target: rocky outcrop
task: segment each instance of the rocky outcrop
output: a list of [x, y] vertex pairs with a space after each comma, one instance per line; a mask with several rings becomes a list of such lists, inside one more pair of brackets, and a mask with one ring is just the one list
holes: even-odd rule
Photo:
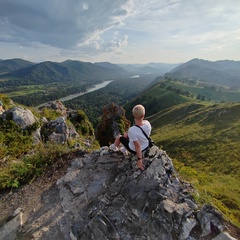
[[113, 143], [115, 139], [119, 134], [123, 134], [130, 126], [130, 122], [126, 119], [125, 115], [125, 111], [122, 107], [117, 105], [113, 103], [109, 103], [111, 104], [106, 105], [103, 109], [102, 119], [100, 121], [97, 128], [97, 132], [96, 137], [100, 144], [100, 146], [110, 145], [110, 143]]
[[35, 124], [38, 120], [29, 109], [21, 107], [22, 106], [16, 106], [6, 111], [2, 114], [2, 118], [5, 120], [12, 120], [23, 129], [26, 129], [31, 126]]
[[[190, 184], [179, 180], [174, 170], [172, 161], [166, 153], [155, 146], [145, 153], [144, 163], [146, 168], [143, 172], [136, 168], [136, 157], [132, 155], [124, 155], [120, 152], [112, 152], [107, 147], [103, 147], [99, 150], [81, 157], [73, 159], [72, 163], [65, 175], [57, 181], [53, 187], [41, 195], [42, 205], [31, 214], [24, 217], [24, 208], [22, 228], [17, 232], [15, 239], [79, 239], [83, 240], [92, 239], [134, 239], [167, 240], [228, 239], [235, 239], [226, 233], [222, 217], [218, 211], [208, 204], [199, 207], [191, 194], [195, 191]], [[4, 239], [11, 240], [17, 229], [8, 230]], [[0, 230], [1, 237], [3, 235], [4, 225]]]
[[40, 106], [38, 109], [40, 111], [44, 110], [45, 108], [53, 110], [59, 113], [63, 116], [66, 116], [67, 114], [67, 109], [63, 104], [61, 101], [51, 101], [49, 102], [48, 102]]
[[58, 144], [64, 144], [69, 138], [73, 139], [77, 139], [79, 136], [79, 135], [76, 131], [73, 125], [69, 124], [67, 124], [66, 119], [66, 117], [60, 117], [56, 119], [48, 122], [44, 124], [40, 131], [45, 141], [52, 141]]
[[[39, 119], [33, 114], [31, 110], [24, 108], [20, 106], [15, 106], [6, 111], [1, 114], [1, 118], [5, 121], [11, 120], [23, 130], [32, 130], [33, 144], [50, 141], [59, 144], [63, 144], [69, 141], [75, 140], [75, 141], [79, 140], [80, 135], [73, 124], [71, 123], [71, 119], [77, 125], [84, 125], [83, 127], [87, 134], [87, 137], [94, 137], [94, 131], [91, 124], [84, 118], [87, 118], [86, 115], [82, 114], [79, 122], [73, 119], [78, 115], [78, 111], [71, 110], [67, 110], [65, 106], [59, 101], [52, 101], [54, 102], [49, 102], [42, 106], [38, 110], [40, 115], [44, 109], [50, 109], [50, 111], [55, 111], [60, 116], [53, 120], [48, 120], [44, 117]], [[84, 120], [84, 123], [80, 122]]]

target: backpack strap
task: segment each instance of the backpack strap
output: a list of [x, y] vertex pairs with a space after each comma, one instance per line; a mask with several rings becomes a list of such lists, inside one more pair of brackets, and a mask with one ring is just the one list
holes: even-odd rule
[[150, 140], [146, 133], [145, 132], [140, 126], [136, 125], [135, 126], [139, 128], [140, 128], [147, 139]]

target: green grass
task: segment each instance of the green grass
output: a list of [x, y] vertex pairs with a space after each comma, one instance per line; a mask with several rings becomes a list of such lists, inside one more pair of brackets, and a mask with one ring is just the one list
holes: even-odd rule
[[144, 92], [136, 98], [130, 101], [125, 105], [124, 104], [124, 108], [126, 111], [126, 115], [128, 119], [132, 119], [131, 111], [133, 106], [140, 103], [145, 106], [146, 112], [146, 116], [150, 116], [157, 113], [162, 110], [166, 109], [172, 106], [184, 103], [191, 102], [197, 102], [197, 100], [192, 98], [181, 95], [171, 91], [167, 91], [167, 90], [161, 88], [159, 84], [155, 84], [154, 86]]
[[167, 86], [173, 86], [184, 91], [189, 91], [195, 98], [199, 95], [204, 96], [206, 101], [219, 102], [240, 102], [240, 90], [230, 90], [229, 87], [228, 87], [217, 85], [201, 82], [199, 80], [198, 85], [196, 85], [192, 86], [177, 80], [175, 81], [162, 81], [161, 84], [165, 82], [167, 88]]
[[240, 146], [240, 103], [232, 103], [212, 104], [201, 102], [203, 103], [187, 103], [178, 105], [162, 111], [154, 115], [149, 118], [153, 127], [152, 137], [158, 146], [162, 146], [168, 152], [169, 156], [175, 159], [175, 168], [184, 179], [190, 181], [200, 194], [196, 199], [201, 203], [209, 202], [221, 211], [226, 218], [230, 219], [236, 225], [240, 228], [240, 192], [239, 188], [240, 176], [240, 156], [239, 152]]
[[[16, 188], [23, 184], [28, 183], [42, 174], [46, 168], [56, 161], [57, 161], [59, 156], [74, 151], [74, 147], [77, 142], [81, 146], [81, 150], [90, 151], [100, 147], [94, 136], [94, 130], [85, 113], [79, 110], [74, 116], [69, 117], [67, 123], [70, 125], [74, 125], [76, 130], [80, 136], [78, 139], [69, 140], [63, 145], [58, 144], [58, 145], [48, 141], [42, 142], [36, 145], [33, 142], [33, 132], [40, 127], [41, 121], [23, 130], [12, 119], [11, 113], [6, 116], [7, 120], [0, 119], [0, 189], [12, 188]], [[55, 119], [61, 115], [58, 111], [46, 108], [44, 108], [41, 112], [31, 109], [35, 116], [39, 118], [44, 117], [48, 119], [49, 121]], [[0, 99], [7, 110], [10, 106], [10, 100], [6, 95], [0, 94]], [[42, 136], [48, 137], [49, 129], [42, 126], [41, 130]], [[84, 144], [85, 139], [90, 140], [92, 144], [91, 147], [86, 147]]]
[[[170, 157], [174, 159], [176, 170], [184, 180], [190, 181], [200, 194], [195, 196], [199, 204], [206, 203], [210, 203], [222, 212], [226, 219], [230, 219], [236, 226], [240, 227], [240, 193], [239, 189], [240, 175], [239, 176], [240, 168], [240, 103], [231, 103], [231, 101], [240, 101], [240, 91], [231, 91], [221, 86], [191, 86], [178, 81], [168, 81], [162, 79], [124, 106], [128, 119], [132, 119], [131, 113], [132, 107], [136, 104], [144, 104], [146, 111], [146, 118], [152, 123], [152, 137], [157, 145], [167, 151]], [[195, 98], [199, 95], [204, 95], [204, 101]], [[221, 100], [230, 103], [220, 103]], [[211, 97], [211, 101], [205, 101]]]
[[54, 144], [49, 144], [47, 145], [39, 145], [34, 147], [35, 154], [24, 156], [23, 158], [14, 160], [15, 161], [9, 161], [0, 167], [0, 189], [15, 188], [19, 187], [20, 185], [28, 183], [41, 176], [48, 166], [52, 165], [54, 162], [58, 161], [61, 156], [69, 153], [69, 149], [65, 146]]

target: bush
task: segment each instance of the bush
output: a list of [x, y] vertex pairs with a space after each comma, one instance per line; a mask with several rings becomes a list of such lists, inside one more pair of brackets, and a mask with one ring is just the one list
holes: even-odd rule
[[31, 182], [34, 179], [40, 176], [45, 170], [49, 166], [55, 162], [58, 161], [61, 156], [69, 152], [68, 148], [64, 146], [55, 144], [44, 145], [39, 145], [36, 149], [35, 154], [23, 157], [23, 160], [13, 160], [9, 162], [0, 168], [0, 189], [11, 188], [17, 188], [22, 184]]

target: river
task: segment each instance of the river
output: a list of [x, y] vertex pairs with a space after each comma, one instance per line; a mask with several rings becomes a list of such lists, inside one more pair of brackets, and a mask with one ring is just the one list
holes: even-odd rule
[[[70, 100], [83, 95], [87, 93], [89, 93], [100, 89], [107, 86], [109, 83], [113, 81], [114, 80], [107, 80], [109, 81], [105, 81], [102, 83], [94, 85], [95, 86], [90, 88], [85, 92], [78, 93], [76, 94], [72, 94], [62, 98], [58, 99], [58, 100], [62, 102]], [[43, 106], [47, 103], [44, 103], [38, 106], [36, 107], [38, 108]]]
[[76, 94], [72, 94], [70, 95], [59, 99], [59, 101], [63, 102], [66, 101], [70, 100], [83, 95], [87, 93], [89, 93], [100, 89], [107, 86], [111, 81], [112, 83], [112, 80], [108, 80], [110, 81], [105, 81], [102, 83], [94, 85], [95, 86], [89, 89], [85, 92], [78, 93]]

